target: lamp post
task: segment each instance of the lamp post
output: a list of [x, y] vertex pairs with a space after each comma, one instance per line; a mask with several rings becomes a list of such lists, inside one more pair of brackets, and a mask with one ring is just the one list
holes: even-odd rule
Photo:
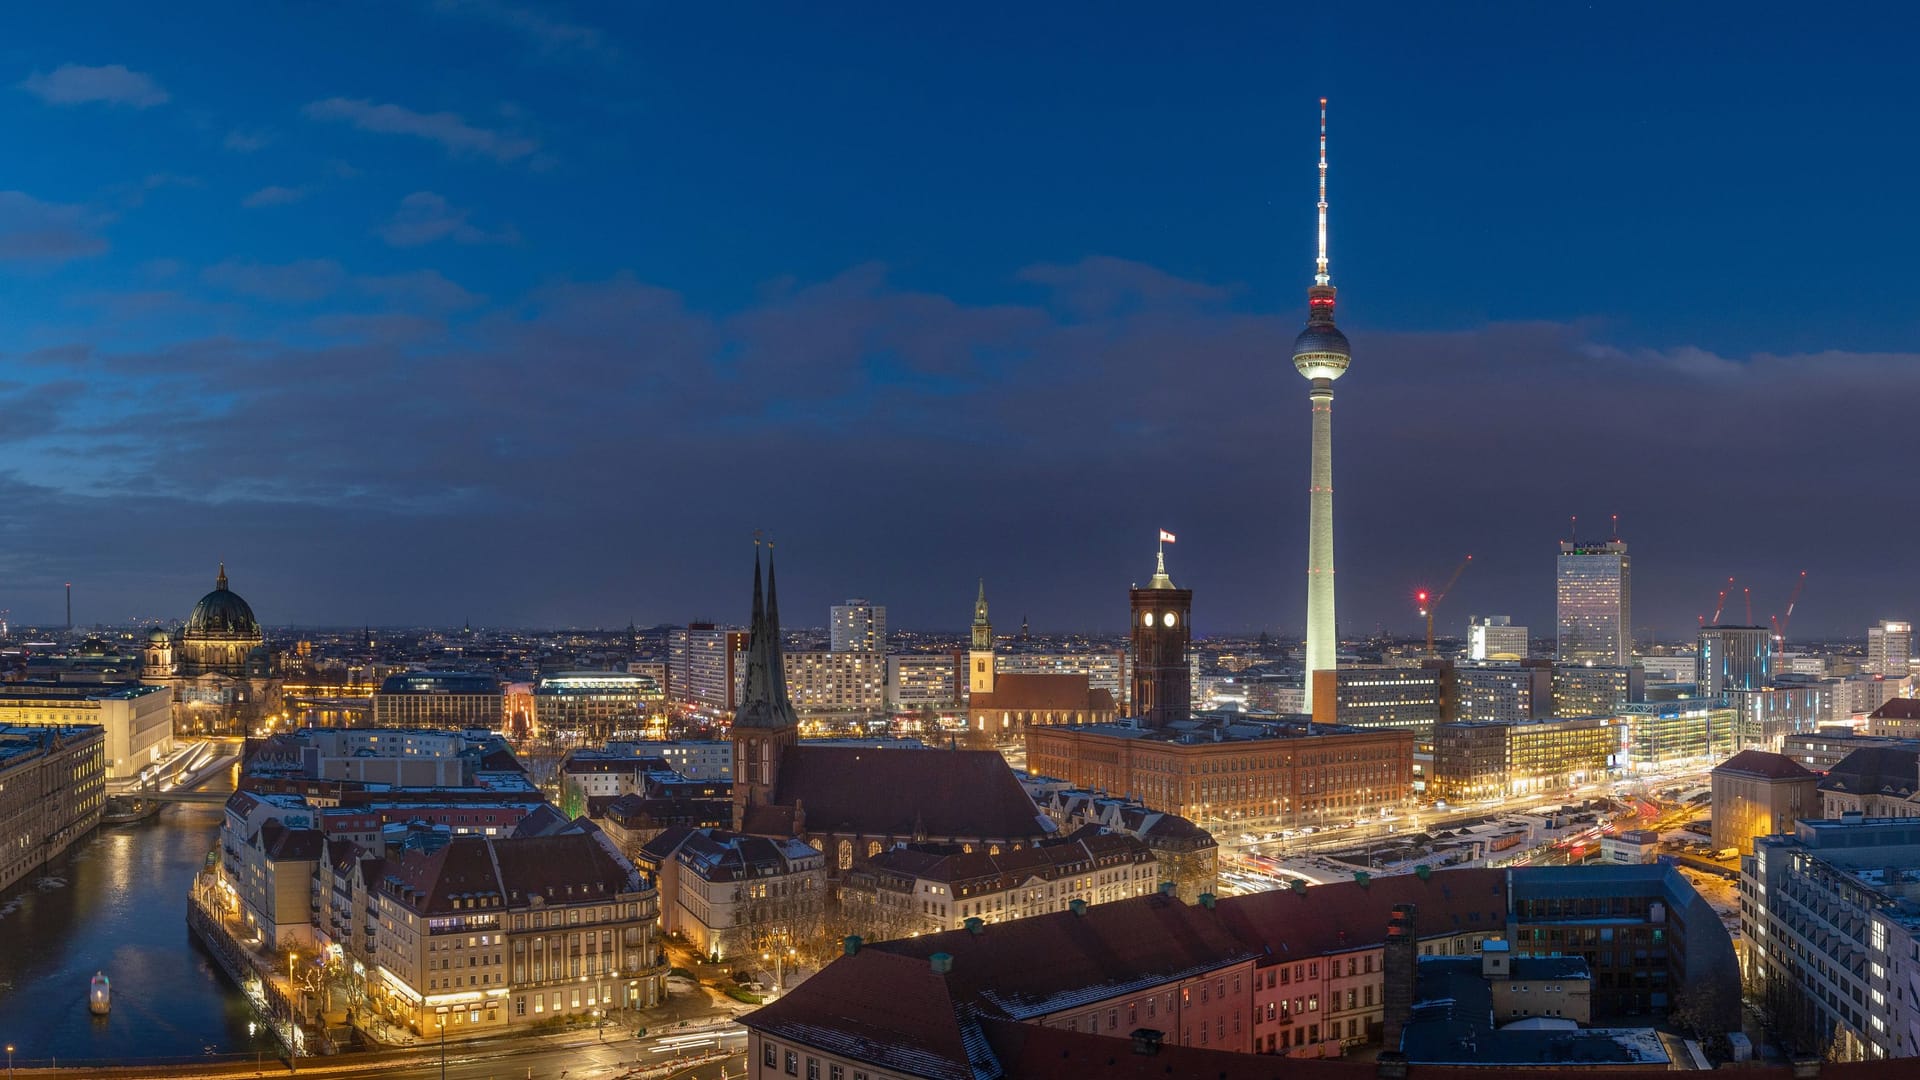
[[446, 1057], [445, 1053], [446, 1045], [446, 1034], [448, 1007], [443, 1005], [435, 1008], [440, 1038], [440, 1072], [441, 1080], [445, 1080], [446, 1072]]
[[9, 1042], [5, 1047], [8, 1063], [8, 1080], [13, 1080], [14, 1074], [13, 1056], [15, 1051], [15, 1046]]

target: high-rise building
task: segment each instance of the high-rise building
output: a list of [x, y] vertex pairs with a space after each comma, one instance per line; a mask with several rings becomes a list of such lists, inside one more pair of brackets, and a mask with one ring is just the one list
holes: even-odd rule
[[1327, 231], [1325, 102], [1322, 98], [1319, 171], [1318, 246], [1314, 283], [1309, 292], [1310, 311], [1307, 326], [1296, 338], [1293, 357], [1296, 370], [1309, 381], [1312, 419], [1309, 524], [1308, 604], [1305, 650], [1305, 711], [1313, 712], [1316, 672], [1335, 669], [1337, 648], [1332, 508], [1331, 413], [1333, 382], [1344, 374], [1350, 363], [1350, 342], [1334, 323], [1336, 295], [1328, 270]]
[[718, 711], [731, 711], [735, 706], [739, 675], [736, 670], [737, 657], [747, 649], [748, 632], [717, 627], [710, 623], [695, 623], [683, 628], [673, 628], [668, 635], [668, 686], [674, 701]]
[[1766, 627], [1750, 626], [1714, 625], [1702, 627], [1699, 632], [1695, 663], [1696, 696], [1710, 698], [1725, 696], [1729, 691], [1759, 689], [1770, 684], [1773, 674], [1772, 636]]
[[1903, 621], [1887, 620], [1868, 628], [1867, 656], [1864, 668], [1867, 672], [1895, 677], [1906, 677], [1911, 671], [1912, 623]]
[[1525, 659], [1529, 651], [1528, 627], [1513, 625], [1510, 616], [1488, 616], [1484, 618], [1469, 616], [1469, 659], [1476, 661]]
[[887, 636], [886, 608], [864, 599], [855, 598], [831, 607], [830, 636], [830, 649], [834, 652], [885, 652]]
[[1630, 598], [1630, 559], [1625, 542], [1615, 539], [1597, 544], [1561, 541], [1557, 567], [1557, 622], [1556, 659], [1563, 664], [1583, 663], [1624, 666], [1630, 662], [1631, 646]]
[[1510, 722], [1544, 718], [1552, 714], [1552, 667], [1546, 660], [1524, 662], [1499, 662], [1459, 665], [1453, 671], [1452, 719], [1459, 722]]
[[1146, 587], [1130, 589], [1134, 662], [1131, 699], [1133, 714], [1149, 727], [1162, 728], [1171, 722], [1186, 719], [1191, 711], [1191, 671], [1189, 660], [1191, 590], [1177, 588], [1166, 571], [1162, 546], [1154, 575]]

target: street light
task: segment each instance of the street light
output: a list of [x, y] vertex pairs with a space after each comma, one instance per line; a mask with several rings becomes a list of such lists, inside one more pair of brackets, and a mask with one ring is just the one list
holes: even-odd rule
[[13, 1080], [14, 1074], [13, 1056], [15, 1051], [15, 1046], [9, 1042], [5, 1047], [8, 1061], [8, 1076], [9, 1080]]
[[445, 1080], [446, 1072], [445, 1040], [447, 1023], [448, 1006], [437, 1006], [435, 1010], [440, 1036], [440, 1070], [441, 1080]]

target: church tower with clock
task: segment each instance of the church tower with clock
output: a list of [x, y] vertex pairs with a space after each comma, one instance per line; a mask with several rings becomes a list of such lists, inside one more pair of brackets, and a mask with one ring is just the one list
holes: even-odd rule
[[1189, 663], [1191, 590], [1177, 588], [1165, 569], [1163, 544], [1159, 554], [1155, 574], [1146, 586], [1131, 588], [1133, 670], [1131, 688], [1131, 712], [1144, 726], [1159, 729], [1174, 721], [1188, 719], [1191, 711], [1191, 671]]

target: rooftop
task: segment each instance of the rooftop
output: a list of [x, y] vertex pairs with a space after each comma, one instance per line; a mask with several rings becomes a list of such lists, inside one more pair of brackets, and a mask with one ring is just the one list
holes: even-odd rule
[[1737, 774], [1761, 779], [1776, 780], [1811, 778], [1816, 775], [1785, 755], [1754, 749], [1741, 751], [1714, 768], [1713, 773]]
[[[1400, 1048], [1413, 1063], [1456, 1065], [1537, 1065], [1542, 1066], [1647, 1065], [1668, 1063], [1670, 1057], [1653, 1029], [1528, 1030], [1496, 1028], [1492, 1006], [1492, 992], [1478, 957], [1423, 957], [1418, 960], [1416, 997], [1411, 1020], [1404, 1029]], [[1582, 974], [1550, 977], [1582, 978]]]

